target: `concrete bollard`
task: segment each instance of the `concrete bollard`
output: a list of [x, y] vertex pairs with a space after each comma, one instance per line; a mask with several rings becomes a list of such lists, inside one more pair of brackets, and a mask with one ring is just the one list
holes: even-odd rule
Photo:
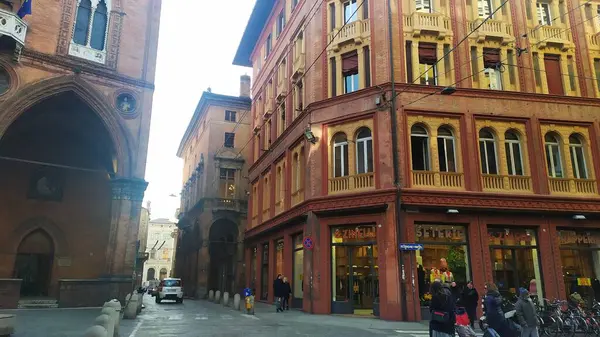
[[240, 310], [240, 304], [241, 298], [240, 294], [238, 294], [236, 293], [233, 298], [233, 306], [235, 310]]
[[109, 337], [113, 337], [116, 336], [115, 331], [115, 324], [117, 320], [116, 316], [116, 312], [114, 308], [110, 307], [103, 307], [101, 311], [102, 316], [103, 315], [107, 315], [109, 318], [108, 326], [106, 327]]
[[100, 314], [102, 315], [97, 316], [94, 322], [95, 325], [101, 326], [106, 329], [108, 337], [112, 337], [112, 333], [109, 330], [110, 323], [110, 319], [109, 315], [104, 314]]
[[208, 294], [208, 297], [209, 301], [214, 301], [214, 298], [215, 294], [214, 290], [210, 290]]
[[104, 327], [97, 325], [95, 325], [86, 330], [84, 334], [84, 337], [108, 337], [107, 331]]
[[124, 319], [135, 319], [137, 315], [138, 297], [136, 294], [128, 294], [126, 298], [126, 306], [124, 310]]
[[139, 294], [139, 293], [135, 295], [138, 297], [137, 314], [140, 314], [142, 310], [143, 300], [143, 294]]
[[223, 297], [223, 304], [224, 306], [228, 306], [229, 302], [229, 294], [228, 292], [224, 292]]
[[122, 307], [120, 301], [116, 299], [113, 299], [109, 301], [104, 303], [103, 308], [110, 308], [114, 309], [114, 316], [113, 320], [114, 324], [114, 334], [113, 332], [114, 337], [118, 337], [119, 335], [119, 330], [121, 317]]
[[221, 293], [218, 289], [215, 293], [215, 298], [214, 302], [216, 303], [220, 303]]

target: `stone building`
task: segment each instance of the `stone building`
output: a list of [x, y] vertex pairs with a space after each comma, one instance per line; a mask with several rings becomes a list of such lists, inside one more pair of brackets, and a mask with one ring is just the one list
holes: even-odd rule
[[96, 306], [113, 297], [121, 297], [132, 288], [139, 214], [146, 185], [144, 178], [152, 103], [161, 0], [128, 1], [124, 0], [34, 0], [31, 13], [22, 19], [16, 14], [23, 1], [8, 0], [0, 2], [0, 162], [0, 228], [4, 234], [0, 238], [0, 307], [16, 307], [19, 299], [46, 297], [62, 306]]
[[243, 285], [243, 232], [246, 227], [248, 186], [247, 175], [247, 161], [251, 151], [249, 144], [252, 132], [249, 94], [251, 77], [244, 75], [240, 79], [240, 96], [228, 96], [205, 91], [202, 95], [193, 116], [181, 141], [177, 155], [184, 160], [183, 186], [179, 216], [180, 236], [178, 240], [178, 254], [176, 258], [176, 274], [181, 277], [186, 285], [185, 290], [189, 296], [205, 297], [210, 289], [232, 292], [239, 291]]
[[146, 207], [142, 207], [140, 212], [138, 232], [137, 249], [138, 253], [135, 267], [136, 273], [136, 285], [141, 285], [143, 282], [144, 269], [144, 265], [145, 261], [149, 258], [149, 254], [147, 250], [148, 229], [150, 218], [150, 210], [151, 202], [147, 200]]
[[389, 320], [419, 320], [428, 316], [428, 288], [432, 280], [456, 281], [461, 288], [471, 279], [480, 290], [486, 281], [494, 281], [506, 296], [535, 281], [538, 297], [564, 299], [575, 290], [590, 300], [600, 297], [600, 208], [597, 177], [600, 173], [600, 118], [596, 112], [600, 104], [599, 1], [563, 0], [402, 0], [398, 1], [352, 0], [257, 0], [234, 59], [236, 65], [253, 67], [252, 104], [253, 151], [248, 172], [251, 189], [246, 235], [246, 283], [256, 288], [258, 300], [273, 301], [271, 283], [279, 272], [291, 278], [294, 305], [310, 313], [373, 314]]
[[144, 262], [143, 280], [146, 285], [148, 281], [157, 280], [161, 280], [172, 275], [173, 262], [176, 252], [176, 244], [177, 228], [176, 223], [168, 219], [162, 218], [150, 220], [148, 227], [147, 234], [147, 245], [145, 251], [148, 255], [148, 259]]

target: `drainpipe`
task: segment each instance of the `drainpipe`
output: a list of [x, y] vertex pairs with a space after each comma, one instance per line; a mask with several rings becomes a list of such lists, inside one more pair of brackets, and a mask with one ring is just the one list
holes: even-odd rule
[[[401, 193], [399, 161], [399, 154], [397, 128], [397, 123], [396, 100], [393, 49], [392, 13], [392, 7], [391, 0], [387, 0], [388, 10], [388, 30], [389, 52], [390, 68], [391, 94], [391, 98], [390, 106], [392, 147], [393, 163], [394, 185], [396, 187], [395, 208], [396, 215], [395, 218], [396, 236], [399, 244], [405, 241], [402, 228], [401, 211]], [[402, 308], [402, 320], [405, 321], [407, 316], [406, 290], [405, 277], [404, 252], [399, 250], [398, 269], [399, 273], [401, 302]], [[400, 249], [397, 247], [394, 249]]]

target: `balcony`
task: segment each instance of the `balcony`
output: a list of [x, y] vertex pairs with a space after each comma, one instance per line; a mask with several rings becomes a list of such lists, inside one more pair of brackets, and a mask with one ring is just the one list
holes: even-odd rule
[[270, 208], [265, 208], [267, 209], [263, 209], [262, 214], [262, 222], [263, 222], [267, 221], [270, 217]]
[[243, 213], [247, 213], [247, 201], [245, 200], [234, 199], [218, 198], [212, 199], [206, 199], [209, 203], [205, 203], [205, 207], [210, 207], [213, 212], [220, 211], [230, 211]]
[[551, 44], [558, 45], [564, 52], [568, 49], [573, 46], [572, 38], [570, 30], [558, 27], [552, 26], [541, 26], [540, 28], [532, 31], [531, 33], [532, 43], [538, 42], [537, 46], [541, 49], [545, 48], [547, 44]]
[[[500, 41], [504, 46], [511, 42], [515, 40], [513, 33], [512, 24], [503, 21], [497, 20], [488, 20], [472, 35], [478, 40], [476, 41], [482, 43], [486, 40], [496, 40]], [[484, 19], [479, 19], [469, 23], [469, 30], [472, 31], [482, 23]]]
[[562, 194], [574, 194], [593, 195], [597, 195], [597, 188], [596, 181], [592, 179], [581, 179], [559, 178], [549, 178], [550, 185], [550, 189], [551, 193]]
[[342, 45], [349, 43], [353, 43], [356, 45], [362, 44], [364, 40], [370, 37], [370, 23], [368, 19], [366, 20], [357, 20], [346, 24], [343, 28], [339, 29], [335, 29], [329, 33], [328, 41], [332, 43], [328, 46], [335, 52], [339, 51]]
[[284, 200], [282, 199], [283, 200], [278, 200], [275, 204], [275, 213], [276, 215], [279, 214], [284, 211]]
[[527, 176], [507, 175], [488, 175], [484, 174], [482, 177], [482, 185], [484, 191], [490, 191], [501, 192], [505, 191], [518, 192], [532, 192], [532, 186], [531, 177]]
[[25, 44], [25, 40], [28, 26], [23, 20], [19, 18], [16, 14], [6, 10], [0, 9], [0, 35], [8, 36], [12, 38], [17, 44], [18, 49], [22, 48]]
[[588, 43], [589, 47], [591, 50], [600, 51], [600, 36], [597, 34], [589, 34], [587, 35]]
[[329, 193], [335, 193], [358, 190], [368, 189], [374, 187], [374, 175], [371, 171], [370, 173], [360, 174], [352, 176], [338, 177], [329, 179]]
[[298, 80], [304, 73], [305, 69], [305, 55], [302, 51], [302, 53], [296, 53], [294, 58], [293, 61], [292, 81], [294, 82]]
[[412, 171], [412, 187], [435, 187], [449, 189], [464, 189], [464, 173], [446, 172], [422, 171]]
[[303, 201], [304, 201], [304, 191], [303, 189], [299, 189], [299, 190], [292, 193], [291, 196], [291, 200], [292, 206], [294, 206], [298, 204]]
[[[286, 97], [288, 89], [288, 79], [286, 78], [280, 78], [277, 84], [277, 91], [276, 100], [279, 104]], [[282, 76], [280, 77], [285, 77], [283, 76]]]
[[436, 13], [413, 12], [413, 14], [404, 16], [404, 29], [407, 31], [412, 31], [414, 37], [419, 37], [425, 32], [438, 36], [439, 39], [444, 39], [446, 36], [451, 34], [451, 25], [449, 17]]

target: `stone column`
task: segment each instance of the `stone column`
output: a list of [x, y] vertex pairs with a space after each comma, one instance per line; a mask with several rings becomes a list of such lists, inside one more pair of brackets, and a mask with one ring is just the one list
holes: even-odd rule
[[142, 179], [136, 178], [124, 178], [119, 177], [111, 179], [112, 191], [111, 220], [110, 226], [109, 237], [106, 253], [106, 273], [112, 277], [131, 277], [134, 270], [134, 265], [137, 253], [136, 246], [139, 218], [144, 193], [148, 183]]

